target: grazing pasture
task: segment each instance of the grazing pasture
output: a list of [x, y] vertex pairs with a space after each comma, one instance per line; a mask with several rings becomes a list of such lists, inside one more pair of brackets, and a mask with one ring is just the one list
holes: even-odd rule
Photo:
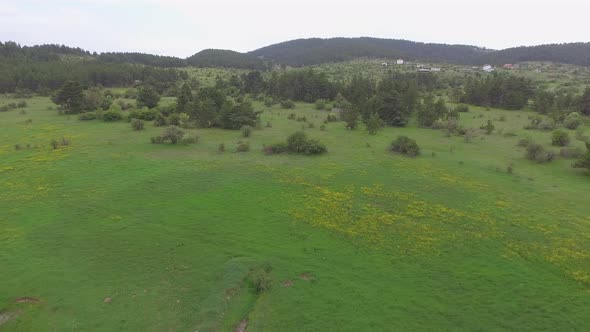
[[[192, 145], [150, 144], [150, 139], [163, 131], [147, 122], [144, 130], [134, 131], [128, 122], [79, 121], [77, 116], [59, 115], [47, 97], [28, 98], [26, 111], [12, 110], [0, 114], [0, 331], [211, 331], [244, 328], [251, 331], [470, 330], [590, 330], [590, 238], [589, 171], [571, 168], [572, 159], [560, 158], [541, 164], [525, 159], [525, 148], [516, 146], [526, 135], [559, 155], [559, 147], [551, 146], [551, 131], [525, 130], [531, 112], [476, 108], [459, 116], [462, 126], [475, 129], [469, 140], [437, 130], [417, 128], [413, 123], [404, 128], [387, 127], [370, 136], [363, 127], [346, 131], [343, 122], [323, 123], [329, 113], [300, 102], [290, 110], [254, 104], [261, 114], [261, 125], [246, 137], [238, 130], [188, 129], [200, 139]], [[264, 155], [263, 146], [279, 143], [298, 130], [326, 145], [329, 153], [317, 156], [286, 154]], [[421, 155], [411, 158], [390, 152], [389, 145], [400, 134], [417, 140]], [[571, 146], [584, 147], [574, 130], [563, 129], [572, 137]], [[496, 129], [489, 135], [479, 128], [491, 119]], [[236, 154], [238, 145], [249, 142], [250, 151]], [[292, 112], [297, 119], [305, 116], [306, 122], [287, 119]], [[1, 96], [0, 104], [19, 101]]]

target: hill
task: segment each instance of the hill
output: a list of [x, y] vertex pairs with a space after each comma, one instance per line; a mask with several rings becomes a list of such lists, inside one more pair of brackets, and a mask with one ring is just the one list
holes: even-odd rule
[[486, 63], [499, 64], [526, 61], [547, 61], [586, 66], [590, 66], [590, 43], [578, 43], [552, 44], [527, 47], [518, 47], [501, 50], [494, 50], [466, 45], [454, 45], [416, 42], [403, 40], [362, 37], [361, 38], [299, 39], [276, 44], [264, 47], [251, 52], [250, 54], [281, 64], [296, 66], [312, 65], [324, 63], [346, 61], [361, 57], [376, 58], [401, 58], [411, 60], [426, 61], [438, 63], [465, 64], [481, 65]]
[[222, 67], [231, 68], [254, 69], [265, 69], [265, 63], [260, 59], [250, 54], [246, 54], [228, 50], [210, 49], [206, 49], [186, 59], [187, 63], [192, 66], [199, 67]]
[[363, 38], [298, 39], [268, 46], [251, 52], [251, 54], [282, 64], [297, 66], [311, 65], [332, 62], [346, 61], [361, 57], [378, 58], [392, 58], [397, 57], [408, 59], [446, 63], [467, 64], [474, 63], [476, 59], [491, 51], [473, 46], [424, 43], [414, 42], [405, 40], [385, 39], [362, 37]]

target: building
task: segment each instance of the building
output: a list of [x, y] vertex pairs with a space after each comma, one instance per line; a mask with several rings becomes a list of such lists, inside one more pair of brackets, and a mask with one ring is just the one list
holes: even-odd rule
[[486, 72], [493, 72], [494, 70], [494, 68], [490, 65], [484, 65], [482, 68], [483, 71]]
[[441, 70], [441, 68], [437, 67], [431, 67], [430, 70], [432, 72], [440, 72]]
[[516, 67], [512, 64], [504, 64], [503, 67], [505, 69], [513, 69]]
[[383, 62], [381, 65], [383, 66], [381, 67], [387, 67], [388, 65], [388, 63], [387, 62]]
[[404, 60], [402, 59], [397, 59], [396, 62], [397, 65], [402, 65], [404, 64]]

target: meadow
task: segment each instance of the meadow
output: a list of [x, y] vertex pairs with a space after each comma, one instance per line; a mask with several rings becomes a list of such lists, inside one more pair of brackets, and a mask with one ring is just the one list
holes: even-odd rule
[[[0, 331], [224, 331], [246, 326], [247, 331], [522, 330], [590, 330], [590, 207], [587, 203], [590, 172], [570, 167], [572, 160], [560, 158], [540, 165], [524, 158], [524, 148], [517, 147], [518, 140], [528, 135], [552, 150], [550, 132], [523, 129], [533, 112], [475, 108], [460, 117], [463, 126], [478, 128], [488, 120], [495, 120], [496, 131], [490, 135], [480, 132], [469, 142], [433, 129], [387, 127], [371, 136], [362, 128], [347, 131], [342, 122], [328, 123], [324, 131], [319, 128], [328, 113], [299, 102], [293, 111], [256, 104], [263, 124], [245, 139], [239, 131], [216, 129], [191, 129], [200, 139], [195, 145], [155, 145], [148, 142], [163, 129], [147, 125], [145, 131], [132, 131], [128, 122], [79, 121], [77, 116], [59, 115], [47, 97], [28, 98], [26, 112], [12, 111], [0, 113]], [[298, 129], [326, 144], [329, 153], [319, 156], [263, 155], [262, 146], [283, 141]], [[400, 134], [416, 139], [422, 150], [418, 158], [409, 158], [389, 152], [388, 145]], [[267, 290], [258, 291], [254, 273], [264, 273], [271, 282]], [[250, 152], [234, 152], [240, 141], [250, 142]], [[49, 141], [67, 139], [69, 144], [53, 150]], [[306, 117], [309, 124], [287, 119], [290, 113]], [[583, 142], [574, 140], [571, 145], [583, 148]], [[14, 100], [3, 96], [0, 105]]]

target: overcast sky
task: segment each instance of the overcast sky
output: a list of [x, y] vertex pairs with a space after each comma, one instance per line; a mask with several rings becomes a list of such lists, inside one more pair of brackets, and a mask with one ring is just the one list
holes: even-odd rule
[[130, 0], [126, 1], [108, 0], [0, 0], [0, 41], [12, 40], [24, 45], [55, 43], [76, 46], [92, 51], [132, 51], [185, 57], [207, 48], [217, 48], [249, 51], [271, 44], [298, 38], [321, 37], [357, 37], [364, 36], [455, 44], [468, 44], [498, 49], [523, 45], [581, 41], [590, 42], [590, 25], [587, 20], [590, 10], [590, 0], [562, 0], [558, 1], [540, 0], [411, 0], [395, 1], [361, 0], [354, 1], [344, 0], [240, 0]]

